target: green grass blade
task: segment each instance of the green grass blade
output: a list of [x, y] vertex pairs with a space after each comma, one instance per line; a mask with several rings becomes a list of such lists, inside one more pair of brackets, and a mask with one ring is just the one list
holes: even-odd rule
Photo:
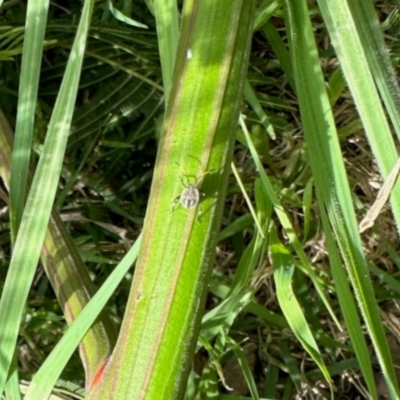
[[[319, 198], [325, 207], [343, 258], [347, 267], [360, 309], [366, 324], [385, 377], [393, 396], [396, 397], [398, 392], [392, 361], [377, 307], [359, 234], [350, 192], [333, 117], [322, 73], [306, 3], [302, 0], [285, 1], [285, 8], [289, 41], [296, 87], [308, 150], [311, 165]], [[359, 58], [361, 49], [354, 47], [354, 38], [346, 38], [351, 41], [347, 57], [354, 55], [358, 61], [357, 65], [351, 65], [354, 69], [348, 79], [353, 75], [360, 90], [370, 83], [362, 81], [362, 77], [369, 79]], [[367, 123], [374, 125], [373, 118], [381, 121], [381, 110], [376, 112], [380, 105], [376, 103], [378, 96], [373, 99], [368, 91], [363, 95], [358, 92], [356, 102], [361, 101], [364, 95], [372, 109], [370, 117], [366, 115]], [[339, 33], [349, 36], [356, 35], [351, 23], [342, 25], [336, 20], [336, 29], [341, 28], [333, 35], [338, 35], [333, 41], [339, 40], [344, 44], [344, 39]], [[342, 2], [329, 2], [329, 7], [337, 8], [344, 7], [341, 11], [344, 12], [345, 8]], [[348, 329], [353, 343], [361, 339], [359, 335], [354, 335], [355, 329]], [[387, 122], [381, 129], [382, 143], [386, 144], [390, 141], [387, 137], [384, 139]], [[373, 382], [367, 381], [372, 396], [376, 396]], [[350, 61], [345, 57], [343, 68], [344, 71], [350, 67]], [[371, 373], [369, 372], [363, 376], [370, 381]], [[340, 300], [343, 308], [346, 307], [343, 296]], [[321, 8], [328, 7], [326, 3], [320, 2]], [[388, 159], [394, 154], [388, 149]], [[335, 263], [331, 268], [342, 268]], [[346, 20], [349, 16], [340, 14]], [[362, 113], [366, 112], [364, 103]], [[360, 367], [370, 369], [369, 365]], [[361, 348], [355, 347], [356, 353]]]
[[[41, 258], [44, 268], [62, 309], [66, 320], [69, 324], [74, 320], [96, 291], [95, 287], [72, 239], [57, 214], [53, 211], [46, 233], [42, 250]], [[107, 314], [103, 313], [93, 325], [81, 344], [80, 351], [81, 358], [86, 374], [85, 378], [87, 384], [91, 382], [98, 365], [108, 356], [115, 342], [116, 336], [113, 324]], [[0, 110], [0, 176], [7, 187], [9, 186], [13, 133], [11, 129]], [[30, 175], [28, 183], [32, 181]]]
[[269, 179], [264, 170], [263, 166], [254, 146], [246, 126], [241, 116], [240, 122], [243, 132], [246, 138], [247, 144], [260, 175], [266, 195], [267, 195], [273, 206], [276, 214], [279, 220], [286, 232], [291, 243], [300, 259], [300, 266], [305, 273], [309, 275], [328, 311], [339, 327], [340, 325], [334, 313], [324, 292], [323, 288], [310, 263], [307, 257], [288, 217], [277, 196]]
[[281, 6], [282, 4], [282, 0], [266, 0], [257, 8], [256, 13], [256, 15], [254, 23], [254, 30], [256, 31], [262, 27], [274, 14]]
[[269, 42], [279, 62], [287, 80], [288, 80], [294, 91], [295, 87], [293, 77], [292, 68], [289, 55], [286, 44], [282, 39], [279, 34], [275, 26], [271, 22], [267, 22], [263, 27], [263, 31]]
[[235, 355], [241, 368], [241, 371], [246, 381], [253, 400], [260, 400], [256, 383], [255, 383], [251, 369], [241, 347], [231, 338], [227, 338], [227, 341], [232, 347], [233, 352]]
[[39, 258], [57, 187], [64, 153], [69, 132], [75, 103], [85, 46], [94, 1], [89, 0], [85, 2], [77, 35], [50, 122], [48, 132], [42, 153], [27, 201], [18, 235], [15, 244], [9, 269], [0, 302], [0, 319], [2, 323], [2, 328], [0, 332], [0, 341], [2, 345], [2, 364], [0, 370], [0, 394], [3, 390], [15, 347], [19, 328], [25, 304]]
[[13, 364], [11, 368], [13, 371], [11, 375], [8, 379], [5, 388], [5, 395], [6, 399], [19, 400], [21, 400], [21, 395], [19, 381], [19, 376], [17, 367], [17, 363], [16, 356], [14, 360], [13, 359]]
[[[325, 209], [321, 206], [321, 214], [326, 240], [326, 245], [328, 250], [331, 269], [335, 284], [336, 292], [340, 302], [342, 312], [346, 322], [346, 326], [349, 332], [353, 347], [356, 354], [359, 366], [364, 376], [371, 398], [376, 399], [376, 390], [374, 377], [372, 369], [372, 365], [367, 344], [365, 340], [363, 330], [361, 325], [359, 313], [356, 306], [353, 294], [351, 292], [350, 286], [344, 269], [343, 269], [339, 251], [335, 242], [335, 239], [326, 214]], [[321, 199], [321, 204], [323, 203]]]
[[163, 79], [163, 83], [165, 98], [165, 102], [167, 105], [172, 82], [173, 69], [175, 64], [176, 53], [179, 37], [179, 14], [176, 0], [154, 0], [154, 10], [156, 21], [157, 33], [160, 57]]
[[356, 0], [347, 0], [347, 2], [359, 34], [360, 39], [363, 44], [365, 55], [368, 61], [368, 66], [371, 70], [375, 82], [385, 105], [398, 138], [400, 138], [400, 91], [397, 77], [392, 65], [387, 47], [385, 44], [377, 14], [374, 6], [374, 2], [370, 0], [365, 0], [362, 3]]
[[40, 0], [38, 1], [29, 1], [27, 7], [27, 15], [26, 19], [20, 80], [19, 84], [18, 103], [18, 107], [11, 169], [13, 171], [10, 183], [10, 194], [9, 203], [10, 211], [11, 233], [12, 240], [14, 241], [20, 224], [25, 203], [27, 187], [27, 181], [31, 150], [32, 146], [34, 122], [42, 56], [47, 16], [49, 4], [49, 0]]
[[259, 117], [261, 123], [264, 127], [268, 133], [271, 138], [275, 140], [276, 137], [273, 126], [264, 111], [254, 91], [250, 85], [250, 83], [246, 80], [245, 89], [245, 95], [246, 99], [249, 103], [258, 117]]
[[[387, 65], [389, 61], [381, 53], [386, 51], [382, 49], [382, 35], [378, 34], [377, 27], [358, 33], [358, 28], [362, 25], [366, 26], [372, 23], [370, 19], [362, 19], [361, 15], [358, 15], [358, 25], [354, 19], [347, 0], [340, 0], [333, 2], [324, 0], [319, 3], [320, 8], [346, 80], [355, 102], [370, 144], [383, 178], [387, 177], [397, 160], [398, 156], [387, 119], [383, 109], [375, 82], [381, 80], [380, 86], [389, 106], [388, 110], [393, 112], [394, 107], [396, 116], [394, 122], [400, 130], [399, 113], [394, 101], [399, 96], [397, 83], [393, 83], [393, 75], [390, 71], [391, 67]], [[392, 210], [398, 227], [400, 226], [400, 180], [392, 190], [391, 199]], [[358, 12], [364, 5], [355, 6], [354, 12]], [[360, 35], [372, 35], [369, 39], [361, 39]], [[375, 74], [375, 80], [371, 72], [369, 64], [373, 67]], [[378, 23], [375, 16], [372, 25]], [[389, 93], [393, 90], [393, 98]], [[381, 58], [380, 63], [375, 60]], [[366, 0], [367, 5], [371, 2]], [[355, 233], [350, 231], [351, 236]], [[375, 43], [373, 48], [371, 43]], [[370, 54], [369, 58], [365, 55]], [[373, 54], [376, 50], [377, 54]]]
[[109, 9], [116, 19], [126, 24], [137, 27], [146, 29], [149, 27], [146, 25], [141, 23], [130, 18], [122, 12], [117, 9], [113, 4], [112, 0], [107, 1]]
[[0, 177], [3, 179], [6, 189], [9, 189], [10, 178], [11, 174], [10, 163], [11, 159], [12, 137], [12, 129], [9, 123], [1, 109], [0, 110]]
[[141, 235], [131, 248], [94, 296], [67, 331], [48, 357], [34, 377], [24, 399], [27, 400], [46, 399], [50, 394], [63, 369], [85, 334], [99, 315], [121, 281], [136, 260], [140, 248], [141, 240]]
[[279, 304], [286, 318], [291, 329], [304, 348], [310, 355], [316, 363], [320, 369], [332, 390], [333, 390], [330, 375], [323, 361], [321, 353], [306, 320], [301, 307], [292, 288], [292, 279], [295, 268], [294, 260], [289, 252], [280, 242], [275, 227], [272, 227], [270, 235], [270, 249], [274, 270], [274, 276]]

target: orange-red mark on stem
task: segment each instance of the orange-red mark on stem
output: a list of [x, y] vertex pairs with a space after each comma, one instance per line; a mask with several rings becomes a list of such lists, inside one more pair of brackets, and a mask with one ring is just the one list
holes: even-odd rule
[[100, 383], [102, 378], [109, 359], [108, 358], [104, 360], [103, 361], [98, 368], [93, 377], [92, 383], [91, 383], [90, 387], [90, 391], [94, 390], [99, 384]]

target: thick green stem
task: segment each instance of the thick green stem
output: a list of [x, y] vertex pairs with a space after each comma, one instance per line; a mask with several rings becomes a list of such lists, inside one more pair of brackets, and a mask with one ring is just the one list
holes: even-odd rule
[[[254, 0], [187, 0], [183, 9], [181, 33], [170, 96], [167, 108], [143, 235], [143, 241], [131, 293], [121, 331], [114, 354], [98, 387], [89, 395], [89, 399], [167, 399], [182, 398], [184, 392], [203, 311], [222, 212], [241, 100], [247, 69], [254, 8]], [[173, 201], [185, 191], [188, 186], [205, 194], [193, 207], [176, 206], [173, 210]]]

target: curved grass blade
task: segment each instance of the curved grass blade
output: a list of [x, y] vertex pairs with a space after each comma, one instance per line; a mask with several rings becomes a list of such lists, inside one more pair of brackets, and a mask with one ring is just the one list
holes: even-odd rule
[[[380, 318], [359, 234], [350, 192], [332, 112], [321, 69], [306, 2], [302, 0], [289, 1], [284, 0], [290, 49], [297, 92], [310, 161], [320, 202], [326, 208], [342, 257], [345, 262], [356, 296], [357, 301], [367, 327], [386, 380], [390, 388], [391, 394], [394, 398], [399, 398], [395, 373], [383, 327]], [[319, 3], [325, 18], [333, 19], [333, 8], [342, 19], [335, 18], [334, 44], [338, 41], [347, 48], [347, 55], [353, 59], [343, 58], [343, 67], [345, 71], [354, 60], [353, 56], [358, 60], [348, 78], [352, 75], [359, 89], [368, 85], [370, 80], [364, 67], [367, 61], [361, 62], [362, 51], [356, 46], [355, 41], [360, 45], [354, 25], [349, 19], [351, 14], [347, 9], [345, 1]], [[363, 95], [371, 107], [369, 116], [366, 116], [370, 128], [375, 124], [376, 110], [380, 105], [378, 96], [373, 97], [371, 91], [362, 95], [362, 89], [357, 95], [356, 102], [363, 101]], [[370, 363], [361, 366], [371, 394], [376, 399], [376, 393]], [[357, 320], [352, 321], [344, 297], [338, 296], [347, 324], [357, 324]], [[349, 332], [357, 355], [361, 361], [360, 347], [356, 346], [356, 341], [364, 339], [349, 328]], [[385, 146], [390, 140], [384, 132], [387, 126], [386, 120], [380, 130], [379, 140], [385, 136]], [[395, 156], [389, 145], [386, 164]], [[331, 268], [343, 268], [335, 262]], [[334, 273], [336, 286], [340, 284], [336, 277]], [[364, 103], [362, 113], [367, 112]], [[328, 12], [327, 7], [330, 7], [331, 16]], [[382, 115], [379, 111], [378, 119]], [[367, 79], [364, 83], [363, 78]]]
[[291, 329], [304, 348], [310, 355], [316, 363], [330, 386], [332, 395], [333, 391], [332, 382], [327, 368], [324, 362], [320, 351], [306, 320], [301, 307], [297, 300], [292, 287], [292, 279], [295, 268], [294, 260], [289, 252], [280, 242], [276, 231], [276, 227], [272, 226], [270, 234], [270, 249], [274, 272], [274, 276], [279, 304]]

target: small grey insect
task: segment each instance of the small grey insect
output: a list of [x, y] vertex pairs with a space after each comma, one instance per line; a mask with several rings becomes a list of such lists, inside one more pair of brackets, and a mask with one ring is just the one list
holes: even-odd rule
[[[199, 177], [198, 176], [192, 184], [189, 180], [189, 175], [184, 173], [187, 180], [187, 184], [186, 185], [182, 177], [180, 178], [184, 189], [181, 194], [174, 199], [174, 203], [173, 210], [175, 209], [175, 204], [179, 201], [182, 206], [187, 209], [190, 209], [198, 205], [200, 201], [200, 196], [205, 194], [200, 193], [199, 184], [200, 182], [208, 172], [208, 170]], [[182, 167], [177, 163], [178, 166], [182, 169]]]
[[187, 185], [181, 194], [178, 198], [182, 206], [187, 209], [190, 209], [194, 207], [199, 203], [200, 199], [200, 193], [198, 188], [197, 187], [198, 180], [197, 180], [192, 184]]

